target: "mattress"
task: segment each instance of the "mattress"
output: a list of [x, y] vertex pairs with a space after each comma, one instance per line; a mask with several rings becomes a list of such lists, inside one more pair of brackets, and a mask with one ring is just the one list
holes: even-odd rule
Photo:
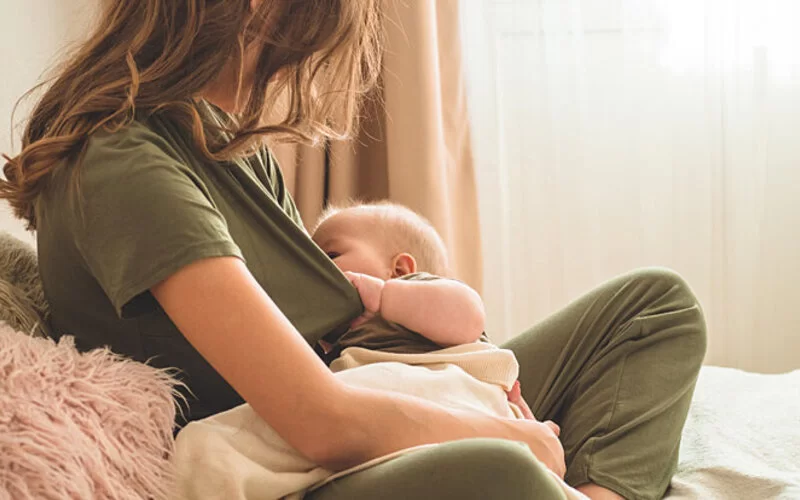
[[702, 368], [682, 438], [678, 468], [666, 497], [672, 500], [695, 499], [758, 499], [800, 499], [800, 370], [782, 374], [757, 374], [734, 369], [708, 366]]

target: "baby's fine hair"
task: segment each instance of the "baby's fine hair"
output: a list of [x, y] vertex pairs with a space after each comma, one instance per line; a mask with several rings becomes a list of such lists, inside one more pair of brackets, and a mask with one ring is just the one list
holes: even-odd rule
[[349, 211], [357, 211], [374, 216], [379, 237], [386, 245], [386, 249], [394, 255], [405, 252], [410, 254], [415, 258], [418, 271], [445, 277], [449, 274], [449, 268], [446, 248], [442, 238], [430, 222], [425, 218], [405, 206], [386, 201], [370, 202], [361, 202], [352, 200], [342, 204], [328, 206], [317, 221], [313, 229], [312, 234], [327, 220], [338, 214]]

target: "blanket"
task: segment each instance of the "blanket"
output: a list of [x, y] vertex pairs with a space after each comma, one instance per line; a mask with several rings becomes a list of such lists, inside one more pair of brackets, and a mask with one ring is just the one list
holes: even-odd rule
[[673, 500], [698, 499], [708, 500], [723, 499], [800, 499], [800, 370], [784, 374], [770, 375], [751, 373], [729, 368], [705, 367], [701, 371], [694, 398], [683, 434], [678, 468], [666, 498]]
[[[178, 434], [173, 460], [177, 470], [179, 496], [184, 499], [224, 500], [273, 499], [301, 499], [304, 494], [337, 478], [417, 450], [421, 447], [401, 451], [335, 474], [309, 461], [292, 448], [245, 404], [228, 411], [188, 425]], [[514, 354], [507, 350], [480, 343], [452, 347], [427, 354], [397, 354], [376, 352], [358, 348], [348, 348], [331, 366], [338, 378], [351, 385], [386, 390], [423, 398], [452, 409], [468, 410], [490, 415], [512, 418], [522, 416], [518, 409], [507, 401], [506, 391], [511, 388], [518, 375], [518, 367]], [[569, 499], [585, 499], [583, 495], [552, 474], [553, 480], [557, 482]]]

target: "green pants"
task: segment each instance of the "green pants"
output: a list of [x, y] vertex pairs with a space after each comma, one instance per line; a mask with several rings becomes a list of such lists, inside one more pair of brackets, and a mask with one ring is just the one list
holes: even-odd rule
[[[680, 437], [706, 346], [705, 325], [701, 308], [687, 284], [675, 273], [661, 269], [644, 269], [612, 279], [506, 344], [518, 356], [523, 394], [538, 419], [555, 421], [561, 426], [568, 471], [565, 480], [574, 487], [591, 481], [630, 499], [662, 498], [677, 462]], [[515, 443], [493, 439], [470, 439], [416, 452], [341, 479], [307, 496], [312, 500], [411, 499], [463, 499], [544, 500], [565, 498], [531, 452]]]

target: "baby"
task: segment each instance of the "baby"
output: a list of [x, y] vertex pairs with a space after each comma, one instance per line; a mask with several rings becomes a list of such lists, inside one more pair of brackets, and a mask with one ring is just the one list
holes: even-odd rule
[[[325, 345], [333, 374], [346, 385], [416, 397], [453, 410], [472, 411], [500, 418], [533, 418], [515, 383], [519, 367], [511, 351], [491, 346], [483, 334], [484, 313], [481, 299], [475, 291], [461, 282], [440, 277], [448, 274], [443, 241], [428, 222], [404, 207], [382, 203], [328, 210], [314, 232], [314, 240], [329, 255], [359, 291], [366, 310], [340, 338], [328, 338]], [[247, 403], [204, 420], [190, 423], [178, 435], [175, 455], [182, 484], [194, 492], [227, 491], [269, 492], [271, 498], [296, 498], [339, 477], [413, 451], [416, 447], [386, 455], [336, 474], [313, 463], [288, 444]], [[586, 499], [566, 485], [556, 473], [550, 474], [568, 498]], [[544, 422], [558, 435], [558, 427], [551, 422]]]
[[[447, 254], [443, 241], [431, 224], [418, 214], [400, 205], [382, 202], [329, 209], [320, 218], [313, 233], [313, 239], [344, 273], [357, 289], [365, 308], [364, 314], [352, 323], [350, 329], [337, 339], [326, 338], [321, 343], [327, 363], [336, 358], [346, 348], [359, 347], [371, 350], [405, 354], [427, 353], [452, 346], [476, 342], [489, 342], [484, 333], [485, 314], [482, 300], [477, 292], [462, 282], [444, 278], [448, 273]], [[518, 381], [509, 393], [509, 401], [517, 405], [527, 419], [534, 417], [521, 395]]]

